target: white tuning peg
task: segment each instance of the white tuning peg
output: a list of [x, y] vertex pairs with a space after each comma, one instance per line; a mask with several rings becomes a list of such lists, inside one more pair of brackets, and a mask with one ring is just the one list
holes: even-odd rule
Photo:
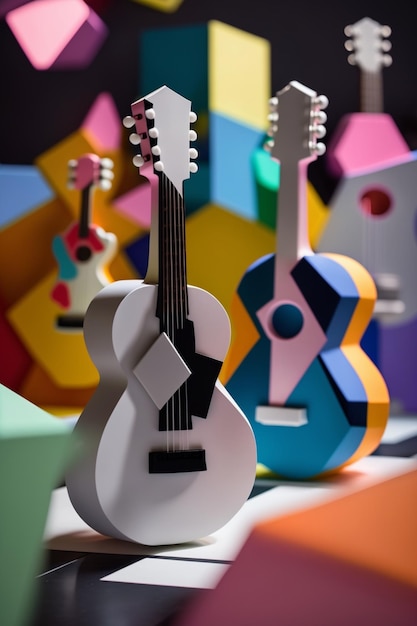
[[198, 153], [197, 149], [193, 148], [190, 148], [189, 151], [189, 155], [191, 159], [196, 159], [198, 157]]
[[314, 122], [317, 124], [325, 124], [327, 120], [327, 114], [323, 111], [321, 110], [317, 110], [319, 111], [314, 111], [312, 117], [313, 115]]
[[161, 155], [161, 151], [160, 146], [156, 145], [151, 148], [151, 151], [154, 156], [159, 156]]
[[328, 100], [327, 96], [323, 95], [316, 96], [318, 97], [315, 100], [315, 101], [318, 107], [322, 110], [327, 108], [329, 104], [329, 100]]
[[380, 30], [382, 37], [388, 37], [391, 35], [392, 31], [391, 27], [388, 25], [383, 25]]
[[345, 41], [344, 45], [345, 49], [349, 52], [352, 52], [354, 49], [354, 44], [352, 40], [350, 39], [349, 39]]
[[311, 150], [318, 156], [322, 156], [326, 151], [326, 147], [324, 143], [320, 142], [317, 142], [311, 146]]
[[150, 131], [148, 132], [149, 136], [150, 137], [154, 139], [158, 138], [159, 134], [157, 127], [154, 127], [148, 130]]
[[152, 108], [145, 110], [145, 115], [147, 119], [151, 120], [155, 119], [155, 110]]
[[68, 161], [68, 168], [71, 170], [75, 169], [77, 166], [77, 161], [74, 159], [72, 159]]
[[162, 161], [157, 161], [154, 165], [154, 169], [159, 172], [165, 171], [164, 170], [164, 165]]
[[195, 112], [191, 111], [190, 110], [189, 119], [190, 123], [195, 123], [197, 119], [197, 114]]
[[143, 155], [138, 154], [133, 157], [132, 161], [135, 166], [140, 168], [141, 167], [143, 166], [144, 162], [145, 162], [143, 157], [141, 156]]
[[196, 173], [198, 171], [198, 167], [197, 163], [193, 162], [189, 164], [189, 171], [192, 173]]
[[133, 116], [129, 115], [127, 116], [125, 116], [122, 121], [124, 127], [127, 128], [132, 128], [135, 124], [135, 120]]
[[356, 57], [354, 54], [349, 54], [347, 58], [348, 63], [353, 66], [356, 65], [357, 62]]
[[270, 152], [274, 146], [275, 143], [273, 139], [270, 139], [265, 142], [264, 141], [263, 147], [265, 151]]
[[278, 97], [276, 96], [274, 96], [270, 98], [268, 102], [270, 110], [276, 110], [276, 109], [278, 106]]
[[197, 134], [194, 130], [190, 130], [189, 133], [189, 140], [191, 141], [195, 141], [197, 138]]
[[272, 111], [274, 112], [269, 113], [267, 119], [271, 122], [277, 122], [279, 118], [278, 112], [276, 111]]
[[327, 132], [325, 126], [321, 124], [317, 124], [319, 125], [314, 125], [311, 129], [311, 130], [317, 138], [321, 139], [325, 137]]
[[100, 175], [101, 179], [113, 180], [114, 178], [114, 172], [110, 169], [105, 169], [101, 171]]
[[141, 137], [136, 133], [131, 133], [129, 136], [129, 140], [131, 144], [135, 145], [139, 145], [141, 141]]
[[104, 191], [108, 191], [111, 188], [112, 184], [110, 180], [106, 179], [102, 179], [98, 185], [100, 189]]
[[384, 40], [382, 41], [381, 42], [381, 49], [385, 52], [387, 52], [391, 50], [392, 48], [392, 43], [388, 40]]
[[383, 63], [385, 67], [389, 67], [392, 63], [392, 58], [390, 55], [386, 54], [384, 54], [382, 58]]
[[353, 35], [353, 30], [352, 25], [348, 25], [344, 28], [344, 32], [345, 36], [350, 37]]
[[107, 157], [105, 157], [100, 160], [100, 166], [103, 168], [109, 169], [113, 169], [114, 165], [114, 164], [113, 160]]

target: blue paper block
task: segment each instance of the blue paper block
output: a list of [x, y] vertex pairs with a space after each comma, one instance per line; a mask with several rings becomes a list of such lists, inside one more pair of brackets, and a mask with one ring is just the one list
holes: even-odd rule
[[258, 216], [256, 185], [251, 159], [252, 152], [258, 148], [264, 136], [264, 132], [216, 113], [210, 113], [209, 119], [210, 129], [210, 173], [211, 201], [224, 207], [246, 218], [256, 220]]
[[50, 201], [53, 197], [53, 193], [40, 172], [35, 166], [23, 165], [2, 165], [0, 167], [0, 227], [4, 227], [11, 222], [19, 219], [40, 205]]

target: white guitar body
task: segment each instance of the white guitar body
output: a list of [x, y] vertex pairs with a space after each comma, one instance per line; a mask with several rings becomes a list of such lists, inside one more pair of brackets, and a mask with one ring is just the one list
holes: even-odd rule
[[66, 310], [65, 315], [83, 317], [94, 295], [98, 293], [101, 289], [109, 283], [109, 279], [105, 269], [112, 260], [116, 254], [118, 245], [116, 236], [112, 233], [104, 231], [101, 227], [95, 227], [95, 233], [104, 248], [100, 251], [93, 251], [91, 258], [86, 262], [74, 262], [77, 274], [75, 278], [67, 281], [67, 285], [70, 297], [70, 308]]
[[[256, 447], [252, 428], [243, 413], [222, 385], [217, 380], [206, 419], [192, 416], [192, 429], [167, 432], [158, 430], [159, 410], [133, 370], [160, 335], [159, 320], [155, 315], [158, 287], [139, 280], [126, 280], [113, 283], [105, 287], [92, 301], [85, 317], [84, 332], [87, 348], [100, 373], [100, 383], [95, 393], [78, 420], [75, 430], [87, 444], [87, 452], [65, 477], [69, 496], [75, 508], [84, 521], [100, 533], [147, 545], [173, 544], [190, 541], [206, 536], [224, 525], [241, 507], [248, 497], [254, 483], [256, 466]], [[214, 296], [199, 288], [188, 286], [189, 318], [194, 324], [196, 352], [222, 362], [229, 347], [230, 323], [226, 312]], [[148, 465], [149, 451], [164, 448], [167, 437], [186, 437], [190, 448], [203, 448], [206, 452], [207, 470], [201, 471], [150, 474]]]

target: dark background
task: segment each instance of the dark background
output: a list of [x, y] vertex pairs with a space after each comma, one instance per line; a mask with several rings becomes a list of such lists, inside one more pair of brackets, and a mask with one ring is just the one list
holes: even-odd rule
[[366, 16], [391, 27], [393, 65], [384, 71], [384, 111], [392, 115], [412, 149], [417, 148], [417, 82], [416, 27], [411, 0], [351, 0], [347, 2], [311, 0], [186, 0], [173, 14], [159, 11], [131, 0], [89, 0], [90, 4], [109, 27], [109, 35], [92, 63], [86, 69], [61, 71], [53, 70], [40, 71], [33, 68], [3, 18], [0, 23], [0, 164], [31, 164], [37, 156], [78, 129], [98, 94], [104, 91], [111, 93], [122, 118], [128, 111], [133, 100], [146, 94], [138, 94], [140, 69], [139, 40], [142, 31], [151, 28], [202, 23], [216, 19], [269, 40], [271, 47], [271, 90], [277, 91], [294, 79], [329, 97], [327, 132], [328, 139], [342, 114], [359, 110], [359, 70], [349, 65], [344, 47], [344, 27]]

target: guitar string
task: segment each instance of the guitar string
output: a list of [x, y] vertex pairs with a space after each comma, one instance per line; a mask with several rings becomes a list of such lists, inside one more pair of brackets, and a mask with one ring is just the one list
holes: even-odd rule
[[[174, 213], [174, 226], [172, 230], [174, 234], [173, 251], [175, 262], [175, 266], [177, 270], [173, 279], [173, 291], [175, 294], [175, 312], [176, 322], [174, 327], [183, 330], [185, 321], [185, 300], [184, 296], [186, 292], [185, 277], [185, 265], [184, 261], [185, 247], [184, 224], [184, 209], [181, 196], [171, 182], [170, 187], [172, 198], [172, 204], [175, 208]], [[186, 449], [188, 446], [188, 384], [186, 380], [178, 391], [179, 430], [177, 436], [179, 449]], [[185, 428], [181, 428], [183, 419], [185, 419]]]
[[[165, 297], [166, 321], [167, 334], [171, 341], [176, 342], [173, 333], [172, 304], [172, 299], [171, 286], [173, 282], [172, 272], [174, 265], [167, 260], [172, 257], [172, 239], [170, 219], [170, 211], [168, 211], [169, 203], [169, 199], [167, 196], [167, 180], [163, 172], [161, 175], [164, 189], [163, 198], [163, 211], [164, 217], [163, 221], [164, 237], [164, 242], [168, 244], [168, 250], [166, 245], [163, 252], [164, 264], [165, 288], [164, 293]], [[170, 440], [172, 450], [175, 450], [175, 441], [174, 437], [175, 421], [175, 393], [168, 400], [167, 413], [168, 420], [167, 427], [168, 440]]]
[[[383, 247], [383, 240], [381, 236], [381, 224], [379, 218], [372, 213], [372, 198], [366, 199], [362, 198], [362, 208], [364, 212], [364, 221], [362, 251], [365, 266], [374, 278], [375, 273], [380, 265]], [[380, 72], [370, 72], [362, 71], [362, 78], [363, 93], [362, 98], [362, 111], [370, 114], [383, 112], [383, 99], [382, 82]]]
[[[162, 173], [163, 185], [163, 206], [164, 218], [162, 227], [164, 231], [164, 241], [168, 243], [168, 249], [163, 256], [164, 261], [163, 276], [163, 285], [166, 301], [163, 313], [164, 317], [164, 326], [171, 341], [176, 345], [176, 329], [183, 329], [184, 319], [184, 309], [182, 299], [184, 275], [183, 246], [184, 239], [182, 235], [181, 211], [182, 207], [175, 189], [166, 177]], [[166, 411], [167, 451], [172, 450], [183, 449], [187, 444], [187, 437], [184, 443], [181, 415], [182, 417], [184, 410], [186, 422], [184, 431], [188, 431], [188, 396], [186, 382], [183, 387], [176, 391], [168, 401]], [[178, 423], [178, 434], [176, 430], [176, 416]], [[185, 404], [182, 403], [184, 393]]]
[[[185, 210], [183, 197], [177, 192], [176, 192], [179, 208], [179, 231], [178, 244], [180, 260], [180, 276], [181, 280], [179, 285], [180, 289], [180, 295], [179, 299], [180, 305], [180, 317], [181, 327], [184, 328], [185, 321], [188, 316], [188, 299], [187, 282], [186, 259], [186, 245], [185, 222]], [[189, 407], [188, 384], [188, 378], [184, 383], [184, 410], [186, 422], [186, 427], [184, 430], [183, 445], [183, 449], [189, 449]]]
[[[75, 317], [79, 314], [80, 316], [84, 317], [86, 309], [93, 294], [94, 280], [94, 267], [92, 273], [89, 267], [93, 260], [87, 259], [87, 268], [77, 257], [77, 247], [75, 250], [75, 262], [80, 273], [78, 281], [76, 277], [72, 284], [71, 302], [69, 314], [71, 315], [71, 308]], [[78, 224], [78, 245], [83, 246], [90, 247], [89, 239], [90, 235], [91, 212], [94, 190], [94, 186], [97, 174], [95, 170], [95, 163], [91, 163], [94, 172], [90, 175], [91, 180], [86, 187], [81, 190], [81, 205], [80, 216]], [[80, 299], [77, 302], [77, 293]], [[77, 167], [80, 167], [78, 162]], [[77, 307], [79, 310], [77, 314]]]

